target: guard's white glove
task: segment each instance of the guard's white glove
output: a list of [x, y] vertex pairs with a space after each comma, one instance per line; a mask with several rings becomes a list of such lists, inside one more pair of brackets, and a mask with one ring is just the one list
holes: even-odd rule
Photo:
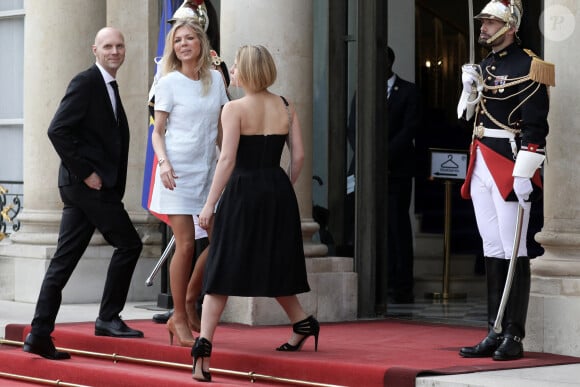
[[470, 94], [476, 91], [473, 86], [477, 87], [478, 77], [473, 73], [474, 72], [462, 70], [462, 75], [463, 91]]
[[513, 188], [516, 195], [520, 204], [520, 205], [524, 206], [525, 201], [529, 199], [529, 197], [533, 190], [531, 179], [526, 177], [522, 177], [514, 176], [514, 183]]
[[466, 120], [470, 120], [474, 113], [476, 104], [479, 100], [483, 87], [480, 83], [480, 77], [481, 71], [478, 65], [466, 64], [462, 66], [462, 80], [463, 88], [457, 107], [457, 111], [458, 119], [462, 118], [464, 115]]

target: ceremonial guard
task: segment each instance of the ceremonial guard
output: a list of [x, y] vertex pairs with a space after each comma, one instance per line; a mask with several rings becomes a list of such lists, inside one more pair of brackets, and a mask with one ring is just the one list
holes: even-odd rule
[[[532, 202], [541, 194], [542, 184], [540, 168], [545, 158], [546, 137], [548, 133], [549, 87], [555, 84], [554, 66], [542, 60], [529, 50], [520, 47], [520, 40], [517, 34], [523, 14], [521, 0], [491, 0], [475, 18], [481, 21], [478, 43], [492, 50], [480, 64], [467, 64], [462, 67], [463, 88], [457, 110], [459, 118], [473, 124], [473, 138], [467, 176], [461, 191], [462, 198], [472, 199], [478, 227], [483, 243], [487, 281], [487, 307], [489, 331], [486, 337], [475, 346], [461, 348], [460, 355], [464, 357], [491, 357], [495, 360], [513, 360], [523, 357], [523, 344], [530, 287], [530, 261], [527, 255], [526, 236]], [[513, 269], [509, 270], [511, 259]]]

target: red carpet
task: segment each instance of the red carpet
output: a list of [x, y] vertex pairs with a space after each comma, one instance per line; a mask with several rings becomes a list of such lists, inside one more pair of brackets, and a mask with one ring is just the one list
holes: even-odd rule
[[[580, 363], [580, 358], [540, 353], [526, 352], [525, 358], [516, 361], [498, 362], [488, 359], [465, 359], [458, 356], [458, 348], [478, 342], [485, 333], [484, 329], [393, 320], [375, 320], [347, 323], [322, 323], [318, 352], [314, 352], [314, 340], [310, 337], [301, 352], [291, 353], [273, 351], [290, 336], [290, 326], [253, 327], [236, 324], [221, 324], [216, 331], [211, 367], [305, 381], [345, 386], [414, 386], [417, 375], [465, 373], [504, 369]], [[50, 361], [22, 352], [20, 348], [6, 345], [0, 346], [0, 372], [28, 375], [71, 383], [95, 386], [170, 386], [192, 385], [190, 348], [169, 347], [166, 326], [147, 321], [129, 321], [129, 326], [145, 331], [145, 339], [119, 339], [94, 336], [94, 323], [58, 324], [53, 336], [57, 347], [163, 361], [183, 364], [183, 369], [172, 369], [132, 363], [122, 360], [116, 363], [109, 359], [99, 359], [76, 355], [70, 360], [60, 362]], [[229, 386], [250, 385], [248, 378], [227, 376], [217, 372], [212, 374], [213, 386]], [[6, 340], [22, 341], [29, 330], [29, 326], [9, 325], [6, 329]], [[283, 385], [279, 382], [259, 380], [253, 386]]]

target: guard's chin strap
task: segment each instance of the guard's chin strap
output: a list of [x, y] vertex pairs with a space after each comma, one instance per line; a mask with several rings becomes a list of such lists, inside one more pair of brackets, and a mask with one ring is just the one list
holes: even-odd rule
[[490, 44], [502, 35], [507, 32], [510, 28], [507, 22], [502, 28], [498, 30], [495, 34], [486, 41], [487, 44]]

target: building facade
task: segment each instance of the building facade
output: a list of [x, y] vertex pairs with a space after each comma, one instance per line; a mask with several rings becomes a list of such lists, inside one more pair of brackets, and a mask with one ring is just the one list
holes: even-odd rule
[[[231, 64], [237, 46], [248, 43], [264, 44], [271, 48], [281, 75], [272, 89], [296, 102], [303, 128], [307, 158], [303, 174], [296, 185], [313, 294], [305, 297], [305, 305], [325, 322], [371, 316], [381, 296], [375, 292], [382, 279], [373, 270], [373, 263], [384, 249], [380, 217], [386, 214], [375, 186], [384, 170], [374, 162], [384, 156], [373, 143], [382, 137], [376, 133], [361, 131], [357, 163], [363, 166], [357, 188], [354, 257], [338, 258], [319, 241], [318, 224], [314, 219], [313, 202], [330, 210], [329, 231], [334, 234], [337, 246], [344, 238], [344, 221], [341, 217], [349, 151], [344, 138], [348, 103], [355, 89], [359, 89], [359, 123], [374, 123], [378, 99], [377, 84], [382, 84], [380, 62], [375, 44], [387, 42], [398, 52], [395, 71], [408, 80], [415, 80], [428, 92], [432, 106], [448, 107], [458, 94], [451, 81], [443, 82], [446, 74], [457, 74], [466, 48], [465, 28], [456, 26], [468, 17], [466, 12], [450, 12], [443, 1], [436, 7], [425, 1], [408, 2], [373, 0], [223, 0], [213, 2], [220, 12], [221, 56]], [[61, 207], [55, 180], [59, 161], [46, 136], [46, 129], [71, 77], [94, 62], [90, 46], [97, 30], [106, 25], [118, 26], [126, 35], [127, 58], [117, 77], [131, 129], [129, 172], [125, 204], [146, 245], [129, 294], [131, 300], [154, 300], [161, 289], [142, 285], [161, 254], [162, 235], [157, 221], [140, 207], [148, 121], [147, 96], [155, 69], [154, 62], [162, 1], [154, 0], [60, 0], [48, 3], [40, 0], [4, 0], [0, 5], [0, 51], [11, 55], [0, 55], [0, 77], [4, 92], [0, 100], [0, 139], [1, 146], [0, 183], [23, 198], [19, 229], [0, 243], [0, 298], [35, 303], [41, 281], [56, 244]], [[534, 14], [542, 30], [540, 49], [545, 59], [556, 64], [557, 86], [551, 92], [550, 132], [545, 176], [544, 225], [537, 238], [546, 252], [532, 263], [533, 276], [526, 349], [580, 356], [580, 286], [580, 201], [575, 193], [580, 177], [575, 166], [577, 137], [574, 98], [580, 85], [573, 83], [576, 39], [577, 1], [546, 0]], [[65, 291], [64, 302], [93, 302], [99, 298], [110, 248], [97, 233]], [[269, 300], [235, 300], [224, 318], [249, 323], [273, 323], [284, 317], [261, 312]], [[421, 30], [433, 28], [436, 44], [425, 44]], [[439, 14], [423, 24], [417, 15]], [[320, 177], [323, 185], [312, 181], [312, 175]], [[436, 68], [424, 67], [427, 58]], [[476, 1], [476, 10], [486, 2]]]

